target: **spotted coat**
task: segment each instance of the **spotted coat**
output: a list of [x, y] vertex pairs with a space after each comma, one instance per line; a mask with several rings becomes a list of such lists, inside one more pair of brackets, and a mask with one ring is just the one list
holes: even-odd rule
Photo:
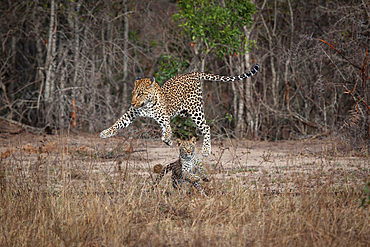
[[172, 171], [172, 184], [175, 189], [180, 189], [181, 185], [184, 181], [191, 183], [194, 187], [198, 189], [200, 193], [203, 193], [203, 189], [201, 187], [199, 182], [201, 179], [206, 182], [210, 181], [206, 175], [203, 168], [203, 164], [195, 154], [194, 150], [195, 150], [196, 139], [194, 136], [191, 140], [187, 141], [183, 141], [179, 140], [178, 143], [180, 154], [180, 156], [178, 160], [164, 167], [160, 172], [157, 178], [156, 177], [155, 186], [159, 183], [165, 174]]
[[202, 92], [200, 79], [226, 82], [240, 80], [253, 76], [259, 69], [257, 63], [250, 72], [241, 75], [233, 76], [223, 76], [197, 72], [178, 75], [170, 79], [161, 87], [156, 83], [154, 78], [150, 79], [147, 78], [143, 79], [138, 78], [135, 82], [131, 106], [126, 113], [109, 128], [100, 133], [100, 137], [105, 138], [116, 135], [118, 130], [126, 127], [137, 117], [146, 117], [153, 118], [161, 127], [162, 131], [162, 135], [161, 139], [168, 145], [172, 145], [172, 130], [170, 124], [171, 119], [178, 115], [185, 117], [189, 116], [203, 135], [202, 155], [207, 156], [211, 153], [210, 129], [206, 122], [204, 114]]

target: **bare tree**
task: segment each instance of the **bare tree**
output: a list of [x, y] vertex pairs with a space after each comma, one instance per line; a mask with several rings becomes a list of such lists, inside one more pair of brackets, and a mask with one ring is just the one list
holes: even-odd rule
[[44, 95], [45, 101], [50, 104], [54, 99], [55, 77], [55, 66], [56, 44], [56, 36], [57, 24], [55, 12], [55, 1], [51, 0], [50, 20], [49, 29], [49, 34], [47, 48], [47, 54], [45, 67], [47, 71], [46, 72], [45, 88]]

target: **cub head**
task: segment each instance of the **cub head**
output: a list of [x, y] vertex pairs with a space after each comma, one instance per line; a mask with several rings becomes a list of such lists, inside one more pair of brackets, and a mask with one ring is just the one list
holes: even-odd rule
[[180, 152], [180, 156], [185, 159], [185, 158], [189, 158], [193, 156], [194, 154], [195, 147], [196, 141], [196, 137], [192, 137], [189, 141], [187, 141], [179, 139], [177, 141], [179, 148]]
[[135, 86], [133, 91], [133, 95], [131, 104], [135, 109], [139, 108], [143, 106], [147, 103], [152, 100], [154, 92], [159, 89], [159, 85], [155, 82], [155, 78], [153, 77], [152, 79], [144, 78], [145, 79], [137, 78], [135, 82]]

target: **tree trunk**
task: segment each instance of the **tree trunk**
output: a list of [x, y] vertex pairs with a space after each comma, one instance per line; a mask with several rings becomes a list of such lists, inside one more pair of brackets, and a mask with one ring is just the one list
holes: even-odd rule
[[[111, 103], [111, 101], [110, 84], [108, 76], [107, 54], [106, 49], [105, 38], [104, 34], [105, 30], [101, 30], [101, 35], [103, 58], [104, 74], [105, 74], [103, 79], [106, 82], [104, 86], [105, 90], [104, 89], [106, 101], [110, 109]], [[111, 122], [112, 120], [112, 115], [110, 111], [108, 110], [106, 113], [106, 117], [107, 122]], [[109, 30], [106, 32], [109, 33]]]
[[[73, 16], [74, 16], [74, 26], [73, 24], [75, 36], [74, 56], [74, 68], [73, 85], [74, 87], [78, 87], [79, 85], [78, 80], [80, 64], [80, 58], [79, 60], [80, 50], [80, 33], [78, 19], [78, 14], [80, 10], [81, 4], [81, 0], [79, 0], [77, 4], [77, 7]], [[74, 92], [72, 98], [76, 98], [76, 92]]]
[[[195, 71], [199, 71], [199, 65], [200, 63], [204, 63], [205, 57], [206, 56], [202, 53], [204, 52], [198, 52], [203, 50], [203, 46], [202, 42], [197, 42], [199, 43], [194, 44], [194, 53], [195, 55], [193, 56], [189, 66], [187, 70], [186, 69], [186, 73], [194, 72]], [[204, 71], [204, 64], [203, 66], [202, 65]]]
[[[244, 84], [242, 80], [238, 82], [239, 94], [240, 95], [237, 109], [237, 113], [236, 118], [237, 116], [237, 122], [235, 130], [235, 133], [236, 137], [240, 138], [243, 136], [245, 127], [244, 114], [244, 108], [245, 100], [247, 100], [247, 94], [244, 94]], [[239, 67], [238, 72], [239, 75], [243, 73], [244, 66], [244, 62], [242, 60]], [[250, 102], [250, 97], [249, 100], [245, 102], [251, 103]], [[245, 79], [248, 81], [249, 80], [250, 82], [250, 78]], [[247, 110], [247, 117], [249, 112]], [[246, 67], [249, 68], [249, 66]]]
[[[245, 88], [245, 95], [244, 93], [246, 108], [246, 118], [248, 129], [250, 133], [252, 138], [255, 138], [257, 134], [257, 129], [256, 122], [253, 117], [258, 115], [253, 108], [252, 97], [252, 82], [251, 78], [248, 78], [244, 81], [246, 81]], [[251, 59], [249, 50], [244, 54], [244, 59], [245, 67], [248, 71], [251, 67], [251, 62], [250, 64]], [[248, 29], [245, 25], [244, 27], [244, 32], [246, 39], [245, 49], [247, 49], [248, 44], [248, 40], [250, 40], [251, 36], [252, 28]]]
[[65, 106], [64, 93], [64, 89], [66, 84], [67, 64], [65, 61], [65, 56], [67, 53], [67, 48], [63, 53], [63, 57], [61, 61], [60, 62], [63, 67], [61, 70], [60, 75], [60, 81], [59, 100], [59, 106], [60, 110], [59, 115], [59, 128], [62, 132], [66, 125], [65, 122], [66, 117], [65, 114]]
[[[276, 109], [278, 102], [278, 93], [277, 91], [279, 87], [279, 78], [277, 75], [277, 73], [274, 58], [274, 44], [273, 37], [276, 24], [276, 18], [274, 18], [274, 27], [272, 30], [268, 27], [262, 14], [260, 15], [261, 19], [265, 28], [266, 34], [267, 34], [268, 44], [270, 55], [270, 61], [272, 77], [271, 82], [271, 88], [273, 99], [273, 108]], [[277, 8], [276, 10], [275, 8], [275, 16], [276, 14]]]
[[[238, 94], [237, 90], [236, 85], [237, 82], [233, 81], [231, 82], [231, 86], [233, 93], [233, 116], [232, 116], [235, 120], [237, 123], [238, 119], [235, 119], [237, 116], [238, 104]], [[227, 66], [228, 64], [229, 70], [229, 75], [232, 76], [234, 75], [233, 67], [233, 63], [232, 56], [229, 55], [228, 58], [229, 58], [229, 62], [226, 61]]]
[[49, 35], [47, 49], [46, 65], [45, 68], [47, 69], [45, 85], [45, 90], [44, 95], [45, 101], [50, 104], [53, 100], [54, 81], [55, 77], [55, 64], [53, 60], [54, 60], [55, 54], [56, 25], [55, 10], [55, 1], [51, 0], [51, 11], [50, 16]]
[[[45, 67], [43, 67], [47, 64], [43, 61], [43, 55], [42, 42], [41, 38], [37, 38], [36, 41], [36, 52], [37, 50], [36, 57], [36, 63], [37, 61], [36, 69], [36, 73], [35, 77], [36, 83], [40, 83], [40, 91], [38, 99], [37, 108], [38, 110], [39, 108], [40, 98], [42, 94], [43, 87], [45, 82], [45, 78], [44, 73]], [[37, 10], [37, 8], [35, 8], [33, 18], [33, 20], [35, 24], [35, 33], [40, 33], [40, 21], [39, 14]]]
[[128, 55], [127, 57], [128, 49], [128, 44], [129, 24], [129, 19], [127, 14], [128, 10], [128, 4], [129, 3], [125, 2], [124, 11], [125, 12], [124, 19], [124, 41], [123, 48], [124, 52], [123, 63], [123, 76], [122, 80], [123, 84], [122, 97], [122, 103], [121, 114], [122, 116], [126, 110], [127, 112], [128, 104], [128, 89], [127, 84], [128, 82], [126, 81], [128, 76]]
[[[16, 48], [17, 38], [16, 36], [12, 36], [11, 38], [11, 42], [12, 58], [11, 71], [13, 71], [13, 73], [16, 73], [17, 69], [16, 71]], [[14, 83], [10, 83], [8, 87], [8, 89], [9, 101], [12, 102], [14, 101]]]

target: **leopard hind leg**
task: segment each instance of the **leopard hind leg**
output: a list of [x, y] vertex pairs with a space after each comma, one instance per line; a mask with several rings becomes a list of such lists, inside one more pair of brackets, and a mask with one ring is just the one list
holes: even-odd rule
[[202, 155], [206, 157], [207, 156], [210, 154], [211, 150], [211, 144], [210, 131], [210, 127], [206, 124], [206, 120], [204, 114], [202, 110], [199, 109], [190, 115], [192, 120], [200, 131], [202, 133], [203, 137]]

